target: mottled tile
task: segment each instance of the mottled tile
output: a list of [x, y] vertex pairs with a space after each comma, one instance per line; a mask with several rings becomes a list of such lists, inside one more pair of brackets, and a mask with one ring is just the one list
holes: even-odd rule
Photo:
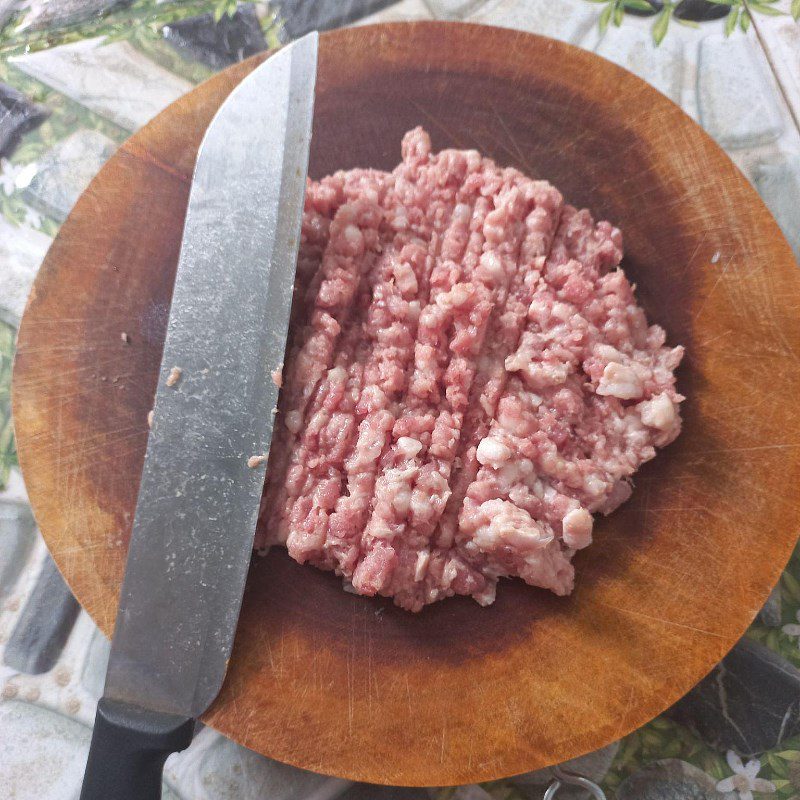
[[131, 4], [131, 0], [31, 0], [28, 13], [24, 16], [17, 32], [47, 30], [55, 30], [90, 20], [102, 15], [115, 8]]
[[717, 667], [668, 712], [670, 716], [693, 731], [707, 745], [722, 752], [732, 750], [744, 756], [757, 756], [780, 745], [782, 741], [800, 733], [800, 671], [780, 655], [745, 637], [733, 649]]
[[792, 248], [796, 258], [800, 261], [800, 187], [800, 155], [794, 154], [784, 156], [758, 166], [755, 171], [755, 184], [762, 198], [771, 211]]
[[800, 25], [788, 16], [766, 17], [759, 15], [757, 20], [759, 37], [780, 80], [786, 99], [794, 114], [796, 120], [800, 120]]
[[[458, 787], [452, 796], [451, 800], [493, 800], [493, 796], [479, 785], [469, 785]], [[409, 800], [416, 800], [416, 798], [409, 797]]]
[[9, 475], [5, 487], [0, 494], [1, 497], [8, 502], [15, 502], [27, 504], [29, 503], [27, 492], [22, 475], [18, 467], [13, 467]]
[[[428, 790], [419, 788], [395, 787], [389, 787], [364, 783], [353, 784], [340, 796], [339, 800], [430, 800], [431, 794]], [[456, 793], [450, 800], [472, 800], [469, 798], [463, 798]], [[488, 800], [484, 792], [484, 797], [476, 800]]]
[[34, 207], [60, 222], [64, 220], [81, 194], [95, 175], [116, 150], [115, 142], [97, 131], [89, 130], [79, 130], [57, 144], [38, 161], [36, 173], [24, 193], [25, 199]]
[[780, 627], [782, 622], [782, 606], [780, 586], [778, 585], [773, 589], [764, 605], [757, 615], [756, 621], [761, 624], [771, 627]]
[[99, 629], [94, 633], [89, 646], [81, 676], [81, 682], [85, 689], [94, 697], [98, 699], [102, 695], [110, 650], [110, 642]]
[[165, 26], [162, 30], [163, 38], [177, 50], [187, 56], [205, 64], [213, 69], [218, 70], [267, 49], [267, 44], [255, 8], [251, 3], [241, 4], [232, 16], [225, 15], [217, 22], [211, 13], [183, 19]]
[[33, 102], [12, 87], [0, 82], [0, 157], [6, 157], [10, 155], [18, 143], [22, 135], [38, 126], [47, 118], [49, 111], [42, 106]]
[[6, 665], [20, 672], [31, 674], [41, 674], [51, 669], [55, 664], [72, 629], [79, 610], [78, 605], [49, 554], [43, 565], [34, 587], [26, 602], [6, 645], [3, 659]]
[[625, 780], [616, 793], [617, 800], [733, 800], [728, 795], [724, 795], [716, 790], [716, 781], [697, 767], [676, 759], [668, 759], [651, 763]]
[[554, 0], [532, 3], [527, 0], [492, 0], [473, 14], [469, 15], [468, 21], [511, 28], [539, 34], [566, 41], [578, 41], [595, 25], [601, 8], [584, 0]]
[[33, 281], [52, 240], [48, 236], [32, 228], [15, 226], [0, 216], [0, 279], [0, 317], [14, 324], [19, 324]]
[[172, 102], [193, 87], [189, 82], [171, 73], [144, 56], [127, 42], [119, 41], [104, 44], [103, 36], [15, 57], [9, 60], [15, 67], [128, 130], [133, 130], [143, 125]]
[[675, 102], [680, 102], [682, 90], [683, 74], [683, 44], [677, 39], [666, 38], [656, 53], [650, 31], [637, 26], [624, 25], [620, 28], [610, 27], [605, 33], [596, 49], [597, 53], [625, 68], [642, 78]]
[[26, 560], [35, 540], [36, 526], [30, 509], [26, 504], [15, 501], [4, 500], [0, 493], [0, 600], [12, 590], [21, 572], [26, 564]]
[[663, 0], [647, 0], [650, 6], [650, 9], [643, 9], [631, 7], [627, 8], [625, 13], [630, 16], [651, 17], [658, 13], [663, 7]]
[[18, 7], [18, 0], [0, 0], [0, 31], [2, 29], [17, 9]]
[[313, 30], [328, 30], [354, 23], [366, 17], [377, 13], [394, 4], [395, 0], [340, 0], [336, 2], [308, 2], [308, 0], [275, 0], [273, 7], [277, 8], [279, 18], [283, 24], [285, 36], [289, 39], [294, 39]]
[[427, 4], [435, 16], [440, 19], [444, 19], [459, 20], [470, 14], [474, 14], [483, 6], [487, 3], [487, 0], [427, 0]]
[[[601, 782], [607, 773], [619, 748], [619, 743], [615, 742], [601, 749], [568, 761], [560, 765], [565, 771], [585, 777], [597, 783]], [[546, 768], [516, 776], [510, 781], [517, 786], [526, 798], [538, 798], [541, 794], [542, 788], [547, 786], [552, 782], [554, 775], [551, 768]], [[586, 793], [574, 787], [564, 786], [558, 793], [559, 800], [584, 800]]]
[[756, 147], [774, 141], [781, 135], [784, 125], [776, 84], [763, 52], [755, 38], [742, 36], [727, 38], [718, 34], [703, 38], [700, 46], [697, 85], [699, 112], [701, 124], [723, 147], [734, 148]]
[[171, 758], [165, 769], [165, 776], [181, 796], [195, 800], [300, 800], [333, 800], [340, 796], [349, 783], [308, 772], [268, 759], [238, 745], [207, 728], [198, 733], [189, 749]]
[[380, 11], [359, 19], [355, 24], [360, 25], [386, 22], [409, 21], [431, 19], [432, 15], [424, 0], [400, 0], [402, 1], [388, 5]]
[[17, 700], [0, 702], [0, 729], [2, 737], [2, 757], [0, 761], [0, 785], [3, 797], [15, 800], [69, 800], [77, 795], [82, 779], [91, 731], [85, 726], [55, 712]]
[[675, 10], [675, 16], [679, 19], [695, 22], [705, 22], [723, 18], [728, 15], [729, 7], [723, 4], [711, 2], [708, 0], [682, 0], [677, 6]]

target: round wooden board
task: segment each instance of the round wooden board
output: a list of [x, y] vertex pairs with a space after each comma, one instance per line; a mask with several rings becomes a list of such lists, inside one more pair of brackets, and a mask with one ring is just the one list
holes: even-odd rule
[[[281, 550], [253, 563], [227, 683], [204, 721], [242, 744], [281, 761], [351, 779], [414, 785], [456, 784], [507, 776], [576, 756], [615, 740], [658, 714], [695, 684], [740, 637], [775, 583], [795, 543], [799, 515], [800, 417], [794, 410], [800, 390], [800, 277], [788, 246], [758, 196], [717, 146], [673, 104], [637, 78], [596, 56], [547, 39], [505, 30], [438, 22], [339, 30], [322, 36], [310, 175], [357, 166], [391, 168], [398, 160], [401, 134], [418, 123], [428, 127], [436, 147], [472, 147], [556, 184], [569, 200], [619, 224], [626, 237], [626, 267], [650, 316], [688, 349], [679, 384], [686, 396], [684, 432], [677, 442], [641, 471], [632, 501], [598, 525], [595, 545], [577, 556], [577, 590], [566, 600], [507, 580], [490, 609], [456, 598], [411, 615], [382, 600], [346, 595], [335, 576], [295, 564]], [[238, 81], [261, 61], [257, 58], [227, 70], [181, 99], [126, 143], [93, 182], [63, 227], [42, 268], [20, 330], [14, 385], [14, 409], [20, 459], [35, 513], [53, 555], [81, 603], [106, 633], [111, 631], [142, 462], [192, 169], [198, 144], [213, 113]]]

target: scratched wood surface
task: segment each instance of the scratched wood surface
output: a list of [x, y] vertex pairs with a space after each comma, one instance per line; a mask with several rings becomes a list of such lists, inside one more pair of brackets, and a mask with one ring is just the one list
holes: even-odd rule
[[[595, 545], [577, 556], [578, 588], [567, 600], [509, 581], [500, 585], [496, 605], [484, 610], [468, 599], [446, 600], [413, 617], [384, 601], [346, 595], [335, 577], [294, 563], [280, 550], [253, 561], [228, 680], [204, 721], [251, 749], [305, 768], [371, 782], [429, 785], [466, 783], [520, 773], [598, 748], [646, 722], [681, 696], [716, 663], [744, 631], [780, 574], [796, 539], [800, 511], [795, 496], [800, 474], [800, 416], [793, 412], [800, 390], [800, 281], [790, 250], [755, 192], [708, 137], [666, 98], [610, 63], [561, 43], [512, 31], [435, 23], [342, 30], [322, 36], [311, 175], [357, 166], [389, 168], [397, 162], [402, 132], [421, 122], [439, 146], [473, 147], [557, 184], [568, 198], [621, 225], [627, 242], [625, 265], [651, 318], [688, 349], [679, 384], [687, 397], [683, 436], [641, 472], [632, 501], [598, 526]], [[226, 70], [179, 101], [126, 143], [87, 190], [58, 236], [42, 268], [20, 330], [14, 385], [14, 410], [20, 459], [36, 517], [56, 561], [83, 605], [107, 634], [112, 626], [142, 461], [193, 162], [205, 127], [225, 96], [259, 59]]]

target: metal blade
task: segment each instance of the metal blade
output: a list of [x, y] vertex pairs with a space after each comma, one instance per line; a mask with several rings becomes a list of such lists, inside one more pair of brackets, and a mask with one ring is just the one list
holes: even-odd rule
[[236, 88], [214, 117], [201, 146], [193, 179], [162, 364], [106, 682], [105, 695], [166, 712], [198, 716], [216, 697], [226, 672], [246, 579], [264, 478], [264, 467], [248, 468], [248, 457], [269, 452], [278, 390], [270, 374], [283, 363], [294, 282], [311, 133], [318, 37], [314, 32], [273, 55]]

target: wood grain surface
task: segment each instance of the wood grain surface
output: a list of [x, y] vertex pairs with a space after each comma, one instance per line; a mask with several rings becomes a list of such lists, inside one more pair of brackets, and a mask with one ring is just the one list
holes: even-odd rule
[[[597, 526], [595, 545], [577, 555], [577, 589], [567, 600], [506, 580], [487, 610], [467, 599], [451, 599], [411, 616], [383, 600], [346, 595], [335, 576], [297, 565], [278, 549], [253, 562], [228, 679], [204, 721], [235, 740], [268, 756], [316, 771], [383, 784], [444, 785], [508, 776], [572, 757], [617, 739], [662, 711], [698, 681], [742, 635], [780, 574], [798, 534], [800, 457], [800, 278], [788, 245], [754, 191], [715, 144], [677, 107], [636, 77], [593, 55], [528, 33], [443, 23], [414, 23], [341, 30], [322, 37], [310, 175], [359, 166], [390, 168], [398, 162], [401, 135], [417, 123], [428, 127], [436, 147], [471, 147], [556, 184], [568, 199], [621, 226], [626, 240], [625, 265], [651, 318], [688, 349], [678, 385], [687, 396], [684, 431], [678, 441], [641, 471], [632, 501]], [[92, 183], [61, 230], [39, 274], [20, 331], [14, 382], [14, 411], [20, 459], [36, 517], [54, 557], [81, 603], [106, 633], [111, 631], [144, 451], [192, 169], [199, 142], [213, 113], [238, 81], [261, 61], [257, 58], [227, 70], [184, 97], [129, 140]]]

